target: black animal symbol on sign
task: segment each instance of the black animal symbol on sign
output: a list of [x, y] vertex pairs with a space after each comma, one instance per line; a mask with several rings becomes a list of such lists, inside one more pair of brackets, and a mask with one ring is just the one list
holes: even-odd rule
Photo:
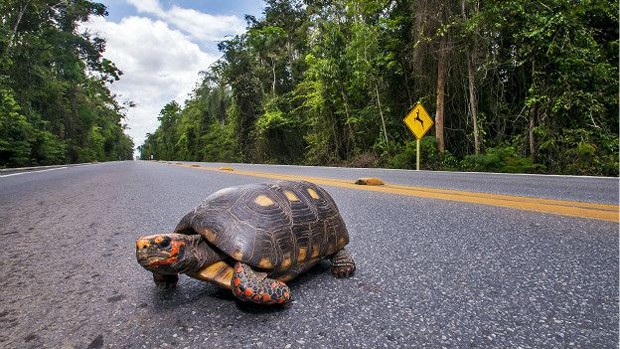
[[416, 111], [416, 116], [414, 120], [419, 121], [421, 124], [422, 128], [424, 128], [424, 123], [422, 119], [421, 119], [419, 115], [419, 111], [420, 110]]

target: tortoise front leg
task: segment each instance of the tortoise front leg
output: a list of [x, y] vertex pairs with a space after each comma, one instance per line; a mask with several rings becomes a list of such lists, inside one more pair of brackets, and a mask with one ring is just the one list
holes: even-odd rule
[[272, 304], [284, 304], [290, 301], [290, 289], [285, 283], [278, 280], [266, 277], [266, 274], [254, 272], [249, 266], [238, 261], [235, 265], [233, 275], [231, 282], [231, 287], [234, 295], [241, 300], [244, 301], [267, 305]]
[[165, 274], [153, 273], [153, 279], [158, 288], [167, 289], [175, 287], [177, 283], [179, 278], [177, 274]]
[[352, 276], [356, 268], [355, 262], [350, 254], [343, 248], [331, 257], [331, 263], [332, 265], [331, 270], [332, 274], [338, 278], [344, 278]]

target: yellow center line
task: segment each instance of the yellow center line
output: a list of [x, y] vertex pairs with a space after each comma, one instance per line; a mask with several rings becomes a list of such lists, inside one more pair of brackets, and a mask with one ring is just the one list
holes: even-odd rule
[[370, 186], [353, 184], [354, 179], [348, 181], [337, 179], [254, 171], [234, 169], [234, 172], [220, 170], [216, 168], [195, 165], [177, 164], [177, 166], [223, 173], [282, 180], [303, 180], [322, 185], [359, 190], [363, 190], [383, 193], [435, 199], [503, 207], [521, 210], [583, 218], [590, 218], [614, 222], [618, 222], [620, 217], [618, 205], [601, 204], [582, 202], [496, 194], [463, 191], [459, 190], [430, 188], [426, 187], [398, 185]]

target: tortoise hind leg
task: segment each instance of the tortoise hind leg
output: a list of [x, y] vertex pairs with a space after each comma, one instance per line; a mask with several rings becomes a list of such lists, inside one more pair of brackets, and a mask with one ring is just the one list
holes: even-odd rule
[[343, 248], [335, 254], [330, 258], [332, 266], [331, 271], [334, 276], [338, 278], [346, 278], [352, 276], [356, 268], [355, 262], [349, 252]]
[[238, 262], [235, 265], [233, 275], [231, 282], [231, 287], [234, 295], [241, 300], [244, 301], [267, 305], [272, 304], [284, 304], [290, 301], [290, 289], [286, 284], [278, 280], [266, 277], [266, 274], [254, 272], [248, 265]]
[[153, 279], [158, 288], [167, 289], [173, 288], [175, 287], [177, 283], [179, 278], [177, 274], [165, 275], [166, 274], [153, 273]]

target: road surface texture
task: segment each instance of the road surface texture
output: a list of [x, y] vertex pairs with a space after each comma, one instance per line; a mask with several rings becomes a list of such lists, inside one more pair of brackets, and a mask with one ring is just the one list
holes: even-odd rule
[[[183, 215], [214, 191], [228, 186], [268, 181], [260, 176], [182, 166], [176, 163], [136, 162], [105, 163], [0, 177], [0, 234], [3, 244], [0, 266], [0, 348], [381, 348], [610, 348], [618, 346], [618, 219], [597, 219], [480, 204], [350, 188], [337, 185], [324, 186], [334, 197], [349, 229], [351, 241], [348, 247], [359, 267], [352, 279], [333, 279], [326, 261], [290, 283], [294, 300], [290, 308], [267, 308], [238, 303], [229, 291], [183, 276], [174, 291], [156, 289], [149, 274], [135, 260], [135, 238], [141, 235], [171, 231]], [[240, 170], [348, 179], [377, 174], [389, 183], [618, 205], [618, 179], [530, 176], [268, 166], [232, 165]], [[216, 168], [222, 164], [203, 164]]]

